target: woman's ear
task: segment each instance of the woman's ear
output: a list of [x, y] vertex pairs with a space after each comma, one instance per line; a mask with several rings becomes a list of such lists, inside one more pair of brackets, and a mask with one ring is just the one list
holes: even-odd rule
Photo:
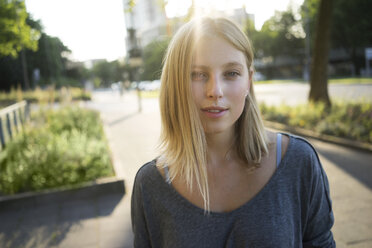
[[253, 79], [254, 71], [251, 67], [249, 70], [249, 79], [250, 83], [251, 83]]
[[249, 92], [250, 88], [251, 86], [252, 88], [253, 79], [254, 71], [251, 67], [249, 70], [249, 82], [247, 91]]

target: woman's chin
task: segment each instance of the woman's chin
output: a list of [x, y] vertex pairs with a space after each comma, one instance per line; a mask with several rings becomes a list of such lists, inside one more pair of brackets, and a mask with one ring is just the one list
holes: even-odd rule
[[230, 131], [230, 128], [222, 127], [207, 127], [209, 128], [204, 128], [204, 131], [206, 135], [213, 135], [220, 134]]

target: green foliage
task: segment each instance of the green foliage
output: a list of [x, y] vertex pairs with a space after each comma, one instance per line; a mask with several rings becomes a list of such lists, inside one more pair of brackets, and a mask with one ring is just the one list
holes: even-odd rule
[[[369, 31], [372, 30], [372, 23], [370, 20], [372, 13], [372, 1], [368, 0], [355, 0], [351, 1], [347, 0], [338, 0], [333, 2], [332, 24], [331, 43], [331, 49], [340, 49], [347, 54], [349, 61], [351, 61], [355, 69], [356, 74], [359, 74], [361, 68], [365, 66], [364, 53], [364, 48], [372, 46], [372, 33]], [[301, 15], [305, 21], [308, 12], [310, 33], [312, 48], [316, 30], [316, 21], [319, 9], [319, 4], [320, 0], [305, 0], [302, 6]], [[304, 30], [306, 23], [303, 22]]]
[[353, 64], [356, 73], [359, 75], [360, 69], [365, 67], [364, 47], [372, 47], [372, 24], [371, 20], [372, 12], [372, 1], [368, 0], [355, 0], [351, 1], [345, 0], [334, 1], [333, 22], [332, 38], [332, 47], [341, 49], [349, 55], [349, 57]]
[[83, 85], [77, 80], [69, 77], [58, 77], [60, 78], [50, 79], [44, 79], [44, 78], [39, 81], [37, 86], [35, 87], [43, 87], [43, 88], [54, 85], [54, 87], [58, 88], [65, 87], [73, 87], [77, 88]]
[[38, 44], [38, 41], [40, 34], [37, 30], [33, 29], [26, 23], [26, 19], [28, 15], [25, 6], [24, 1], [14, 0], [0, 0], [0, 56], [8, 56], [17, 57], [19, 52], [24, 48], [28, 48], [36, 52]]
[[329, 79], [329, 83], [332, 84], [372, 84], [372, 78], [364, 77], [348, 77], [350, 78], [345, 78]]
[[[372, 29], [372, 24], [370, 20], [372, 13], [372, 1], [366, 0], [355, 0], [351, 1], [345, 0], [336, 0], [335, 3], [333, 15], [333, 25], [332, 42], [335, 47], [341, 47], [348, 50], [355, 49], [361, 47], [372, 46], [372, 33], [370, 32]], [[349, 25], [345, 25], [346, 22]]]
[[124, 13], [129, 13], [133, 11], [133, 9], [136, 5], [136, 0], [128, 0], [125, 5], [124, 11], [126, 12]]
[[[289, 9], [282, 12], [277, 12], [268, 20], [264, 24], [261, 30], [255, 30], [254, 26], [252, 21], [248, 20], [244, 29], [252, 41], [255, 49], [255, 56], [260, 59], [264, 58], [268, 65], [275, 65], [275, 61], [278, 57], [285, 58], [298, 59], [299, 66], [304, 62], [305, 56], [305, 42], [304, 38], [308, 35], [310, 39], [310, 49], [312, 53], [316, 52], [314, 48], [314, 40], [316, 32], [316, 21], [318, 16], [320, 0], [305, 0], [303, 3], [299, 12]], [[352, 70], [338, 66], [335, 75], [341, 76], [360, 75], [361, 70], [365, 65], [364, 48], [372, 46], [372, 22], [369, 20], [372, 15], [372, 1], [368, 0], [338, 0], [333, 2], [331, 37], [330, 48], [332, 51], [340, 54], [343, 61], [353, 65]], [[274, 74], [278, 71], [270, 68], [265, 71], [261, 71], [269, 78], [279, 77]], [[302, 71], [290, 71], [296, 76], [302, 76]], [[342, 57], [344, 53], [347, 57]]]
[[[263, 24], [262, 28], [258, 31], [255, 29], [253, 21], [248, 19], [245, 24], [244, 30], [253, 43], [254, 53], [255, 57], [258, 58], [257, 69], [269, 79], [278, 78], [288, 78], [301, 77], [302, 73], [301, 66], [304, 62], [304, 40], [305, 34], [302, 25], [301, 16], [298, 11], [289, 6], [288, 10], [280, 12], [276, 11], [274, 16], [273, 16]], [[291, 66], [289, 71], [286, 67]], [[297, 66], [293, 66], [290, 64], [297, 64]]]
[[[62, 42], [59, 38], [50, 36], [44, 33], [40, 21], [34, 21], [31, 17], [27, 17], [26, 22], [29, 27], [39, 33], [38, 42], [38, 50], [25, 49], [25, 59], [27, 67], [27, 76], [33, 89], [34, 87], [54, 84], [57, 86], [78, 86], [77, 81], [82, 81], [84, 78], [83, 71], [80, 75], [77, 72], [70, 74], [71, 72], [66, 69], [67, 61], [66, 56], [70, 51]], [[23, 66], [20, 57], [15, 58], [11, 56], [0, 57], [0, 88], [7, 90], [19, 84], [23, 84], [23, 89], [27, 89], [25, 86], [23, 74]], [[38, 82], [33, 76], [35, 70], [39, 70], [40, 74], [40, 79]], [[0, 32], [0, 41], [1, 39], [1, 30]], [[76, 81], [72, 84], [72, 80]]]
[[[62, 102], [64, 97], [63, 89], [57, 90], [52, 88], [48, 90], [41, 90], [39, 87], [32, 91], [25, 91], [23, 92], [19, 90], [19, 88], [16, 89], [12, 88], [10, 92], [0, 92], [0, 106], [4, 106], [10, 105], [21, 100], [25, 100], [29, 102], [50, 103], [55, 102]], [[67, 89], [67, 94], [68, 92], [70, 100], [91, 100], [91, 93], [84, 90], [80, 88], [72, 87]]]
[[[332, 78], [328, 80], [329, 84], [372, 84], [372, 78], [366, 77], [347, 77], [345, 78]], [[302, 79], [278, 79], [274, 80], [264, 80], [256, 81], [253, 83], [258, 84], [268, 84], [287, 83], [296, 83], [300, 82], [304, 83], [305, 81]]]
[[318, 14], [318, 11], [320, 0], [304, 0], [303, 4], [301, 7], [301, 11], [300, 11], [302, 18], [303, 22], [302, 20], [303, 29], [306, 30], [306, 35], [309, 35], [311, 43], [310, 41], [311, 51], [313, 47], [314, 36], [315, 38], [316, 26], [316, 22]]
[[365, 142], [372, 143], [372, 103], [367, 102], [361, 103], [352, 103], [334, 102], [331, 108], [327, 108], [324, 104], [320, 103], [314, 104], [299, 105], [294, 107], [283, 105], [278, 107], [261, 104], [260, 107], [265, 120], [277, 122], [292, 126], [299, 127], [315, 131], [321, 133]]
[[256, 51], [255, 55], [259, 58], [271, 56], [274, 60], [279, 56], [289, 56], [298, 57], [302, 56], [302, 51], [304, 43], [304, 37], [305, 35], [301, 23], [301, 19], [299, 13], [294, 12], [291, 8], [286, 11], [280, 12], [276, 11], [274, 16], [273, 16], [264, 23], [260, 31], [255, 30], [254, 24], [251, 20], [247, 20], [244, 30], [252, 41]]
[[169, 43], [169, 39], [164, 39], [166, 40], [157, 40], [150, 43], [144, 48], [143, 55], [143, 63], [144, 61], [143, 68], [144, 70], [141, 76], [141, 80], [149, 80], [151, 81], [160, 78], [162, 66], [162, 61], [167, 48]]
[[75, 107], [68, 107], [55, 111], [42, 111], [32, 116], [33, 122], [36, 127], [27, 127], [24, 132], [7, 145], [6, 149], [0, 152], [0, 192], [7, 194], [51, 188], [69, 185], [75, 185], [84, 182], [94, 180], [101, 177], [110, 176], [113, 174], [111, 162], [107, 145], [103, 132], [98, 113], [93, 111], [80, 109]]
[[113, 83], [122, 80], [122, 76], [123, 68], [116, 59], [116, 61], [109, 62], [105, 60], [94, 65], [92, 69], [92, 74], [96, 77], [100, 79], [100, 81], [99, 85], [102, 86], [108, 87]]
[[33, 73], [34, 69], [39, 69], [40, 73], [41, 79], [47, 81], [56, 80], [64, 76], [67, 60], [64, 55], [71, 51], [64, 45], [60, 39], [56, 37], [52, 37], [44, 33], [43, 32], [39, 41], [39, 48], [36, 52], [32, 51], [27, 51], [26, 55], [28, 68], [28, 74], [30, 79], [34, 78], [33, 77]]
[[82, 82], [90, 78], [91, 76], [91, 71], [85, 67], [83, 63], [75, 63], [73, 67], [69, 67], [65, 69], [65, 74], [64, 76], [72, 80], [74, 80], [78, 82]]

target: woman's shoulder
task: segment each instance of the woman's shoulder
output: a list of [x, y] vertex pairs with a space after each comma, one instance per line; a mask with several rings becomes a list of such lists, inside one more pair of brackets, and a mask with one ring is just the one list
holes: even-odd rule
[[289, 138], [287, 150], [290, 157], [294, 157], [296, 158], [301, 157], [305, 158], [310, 156], [311, 158], [313, 155], [317, 155], [317, 153], [313, 145], [306, 138], [292, 134], [288, 133], [281, 133]]
[[148, 162], [141, 166], [138, 170], [135, 177], [135, 182], [145, 182], [151, 180], [153, 180], [156, 176], [157, 171], [156, 164], [156, 159], [153, 160]]
[[323, 169], [317, 152], [313, 145], [306, 139], [302, 137], [291, 134], [284, 134], [289, 136], [289, 142], [287, 151], [284, 159], [287, 166], [291, 168], [296, 168], [301, 171], [304, 172], [310, 176], [314, 173], [317, 174], [323, 174]]

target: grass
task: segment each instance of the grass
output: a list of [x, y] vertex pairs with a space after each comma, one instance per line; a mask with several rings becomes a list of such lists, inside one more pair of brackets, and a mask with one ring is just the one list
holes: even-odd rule
[[47, 110], [43, 109], [31, 116], [31, 122], [25, 127], [24, 131], [19, 134], [11, 141], [7, 145], [0, 153], [0, 194], [11, 194], [30, 191], [36, 191], [63, 186], [72, 186], [103, 177], [113, 176], [113, 171], [108, 144], [103, 132], [103, 128], [99, 116], [97, 112], [76, 107], [65, 107], [58, 110]]
[[334, 79], [330, 79], [329, 82], [331, 84], [372, 84], [372, 78], [357, 78], [353, 77], [355, 78], [346, 78]]
[[58, 102], [68, 102], [76, 100], [91, 100], [91, 94], [83, 89], [70, 87], [69, 88], [63, 87], [57, 90], [52, 86], [43, 90], [40, 88], [36, 88], [35, 90], [27, 91], [22, 91], [19, 86], [17, 89], [12, 88], [10, 92], [0, 92], [0, 108], [10, 105], [23, 100], [27, 100], [29, 102], [37, 102], [41, 104], [44, 104]]
[[331, 135], [372, 144], [372, 103], [366, 102], [359, 102], [349, 103], [333, 101], [332, 108], [327, 108], [323, 103], [313, 104], [312, 103], [300, 105], [294, 107], [286, 105], [276, 106], [268, 106], [264, 104], [259, 105], [265, 120], [282, 123], [286, 125], [303, 128], [323, 134]]
[[141, 97], [146, 98], [158, 98], [159, 96], [159, 92], [158, 90], [156, 91], [141, 91]]
[[286, 83], [294, 83], [303, 82], [301, 83], [306, 82], [302, 79], [274, 79], [272, 80], [268, 80], [254, 81], [255, 84], [269, 84]]
[[[359, 77], [351, 77], [347, 78], [339, 78], [329, 79], [328, 82], [330, 84], [372, 84], [372, 79], [370, 76], [369, 78], [363, 77], [357, 78]], [[255, 84], [268, 84], [287, 83], [307, 83], [302, 79], [276, 79], [272, 80], [269, 80], [255, 81]]]

